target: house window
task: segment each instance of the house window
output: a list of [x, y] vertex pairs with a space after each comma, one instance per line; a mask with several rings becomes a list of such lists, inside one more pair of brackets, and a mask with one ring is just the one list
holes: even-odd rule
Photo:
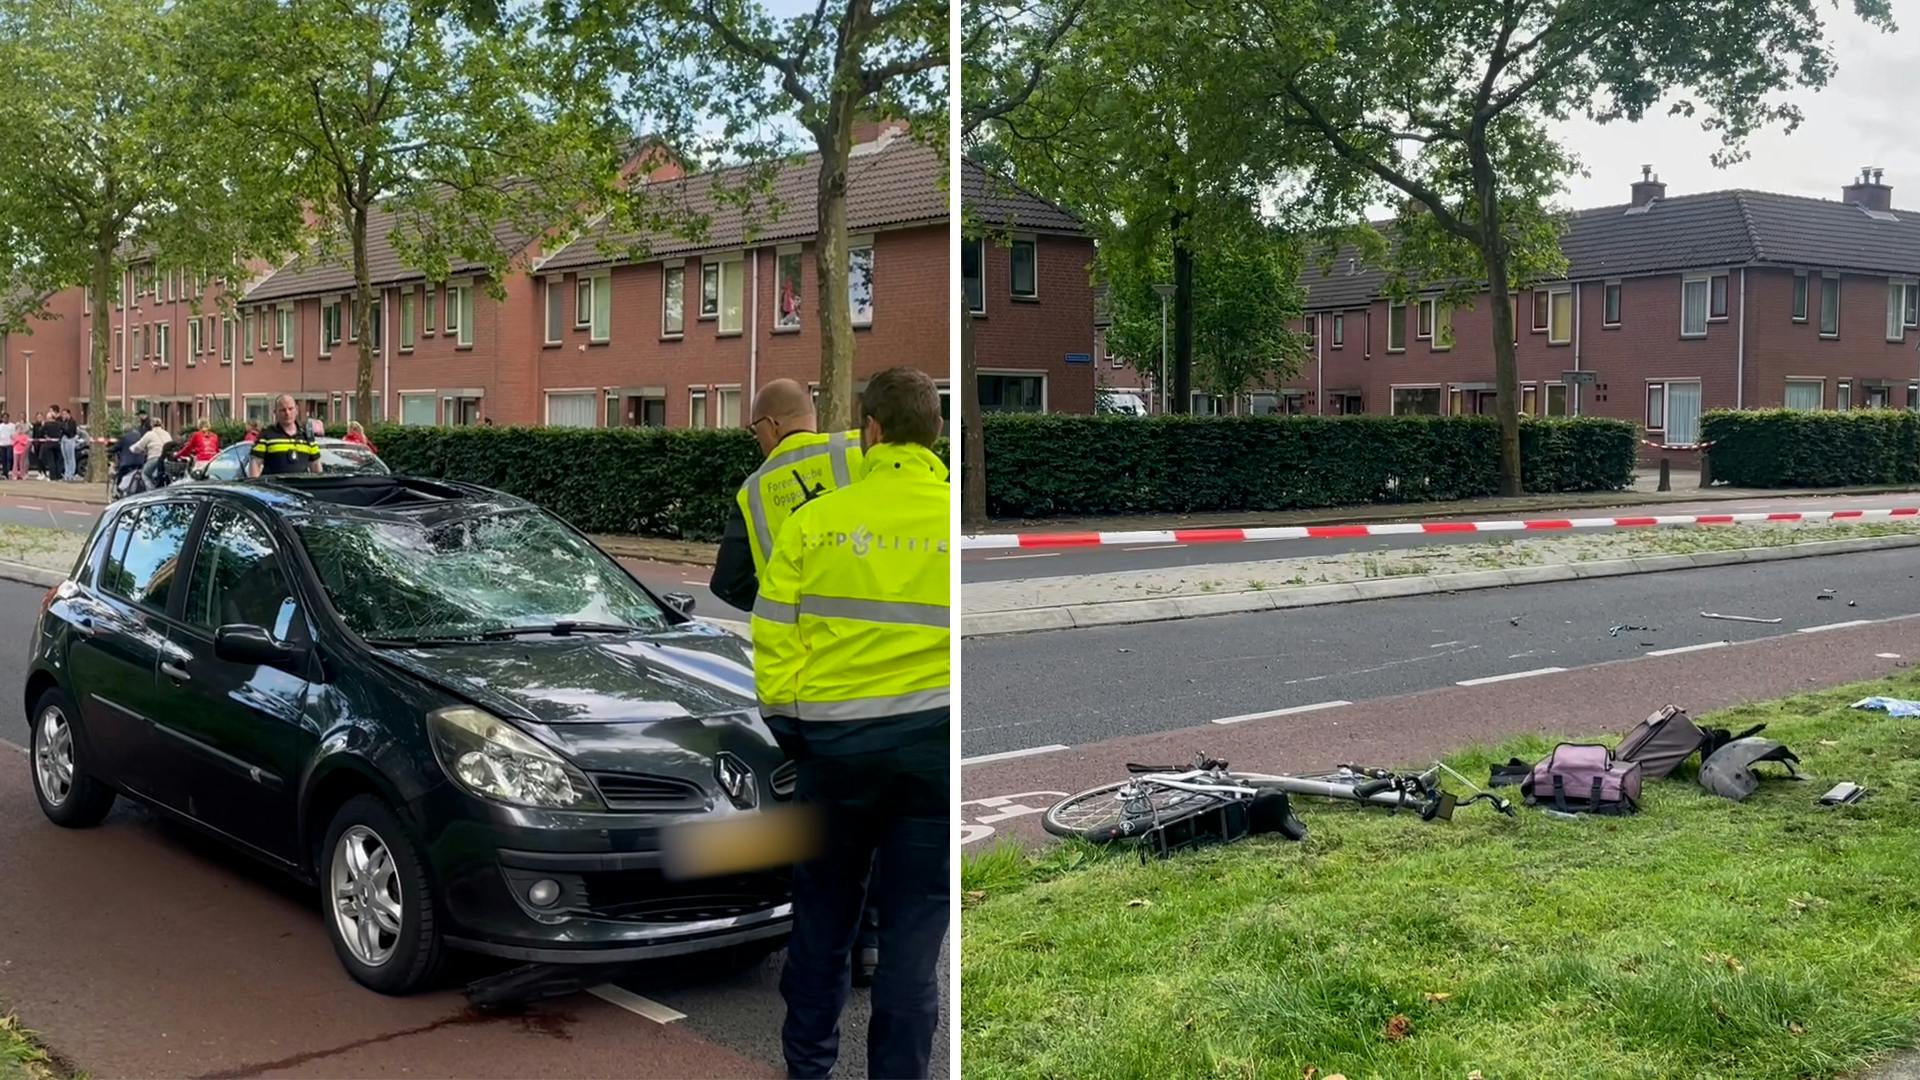
[[546, 424], [559, 427], [590, 428], [595, 426], [599, 393], [591, 391], [564, 393], [548, 393]]
[[270, 415], [272, 398], [268, 395], [246, 395], [243, 400], [243, 406], [246, 420], [252, 421], [263, 424], [270, 422]]
[[683, 265], [665, 267], [663, 274], [663, 303], [662, 330], [663, 336], [678, 337], [684, 333], [684, 281], [685, 269]]
[[1823, 409], [1824, 387], [1824, 379], [1788, 379], [1785, 385], [1784, 408], [1812, 411]]
[[1618, 327], [1621, 322], [1621, 301], [1622, 287], [1620, 282], [1609, 282], [1604, 285], [1603, 316], [1603, 327]]
[[1454, 344], [1454, 335], [1451, 317], [1451, 306], [1440, 302], [1429, 302], [1432, 308], [1431, 321], [1432, 341], [1431, 348], [1435, 351], [1450, 351]]
[[1709, 292], [1710, 298], [1709, 317], [1715, 321], [1724, 320], [1728, 317], [1728, 280], [1725, 274], [1711, 275], [1709, 282]]
[[1863, 386], [1864, 406], [1869, 409], [1886, 409], [1891, 407], [1891, 387], [1887, 385], [1882, 384]]
[[778, 252], [776, 260], [776, 302], [774, 324], [775, 330], [795, 330], [801, 326], [802, 289], [801, 270], [801, 253], [798, 247]]
[[352, 298], [347, 298], [343, 303], [343, 314], [342, 319], [345, 328], [346, 338], [349, 343], [357, 343], [359, 339], [358, 331], [359, 327], [356, 309]]
[[704, 389], [697, 388], [690, 391], [689, 428], [702, 429], [708, 427], [707, 400], [707, 395]]
[[1336, 313], [1332, 316], [1331, 343], [1332, 347], [1336, 349], [1342, 348], [1344, 344], [1344, 315]]
[[708, 262], [702, 264], [700, 318], [704, 320], [717, 318], [720, 308], [720, 267], [718, 263]]
[[1406, 346], [1405, 333], [1405, 304], [1390, 301], [1387, 334], [1387, 349], [1389, 353], [1403, 352]]
[[124, 331], [117, 328], [114, 332], [113, 355], [113, 364], [114, 370], [120, 370], [122, 366], [122, 359], [124, 344]]
[[459, 300], [460, 286], [449, 284], [444, 291], [445, 299], [444, 326], [448, 333], [464, 336], [464, 321]]
[[1518, 295], [1509, 293], [1508, 299], [1510, 324], [1513, 336], [1513, 342], [1516, 346], [1519, 340], [1520, 326], [1518, 319]]
[[1010, 288], [1012, 297], [1024, 299], [1037, 298], [1037, 253], [1036, 242], [1033, 238], [1013, 239], [1011, 252]]
[[577, 275], [575, 287], [575, 328], [585, 328], [590, 327], [593, 302], [594, 279], [586, 274]]
[[1710, 284], [1705, 276], [1683, 278], [1683, 302], [1681, 334], [1683, 338], [1705, 336], [1710, 306]]
[[1808, 275], [1804, 272], [1796, 272], [1792, 288], [1792, 302], [1791, 317], [1793, 322], [1800, 323], [1807, 321], [1809, 296], [1808, 285]]
[[1535, 332], [1545, 332], [1548, 328], [1548, 316], [1549, 298], [1546, 290], [1534, 290], [1533, 297], [1531, 329]]
[[1841, 380], [1836, 383], [1836, 394], [1835, 405], [1837, 411], [1849, 411], [1852, 406], [1852, 389], [1850, 380]]
[[255, 330], [257, 337], [257, 351], [266, 352], [272, 347], [271, 336], [271, 328], [267, 320], [267, 309], [263, 307], [255, 310], [254, 314]]
[[1573, 315], [1573, 306], [1571, 290], [1564, 288], [1550, 291], [1548, 339], [1550, 344], [1566, 344], [1571, 343]]
[[404, 393], [400, 396], [400, 411], [399, 422], [403, 425], [431, 426], [435, 424], [437, 419], [436, 399], [432, 393]]
[[379, 351], [382, 347], [384, 338], [383, 331], [383, 300], [375, 299], [369, 303], [369, 339], [371, 348], [375, 351]]
[[473, 289], [471, 284], [449, 285], [446, 291], [448, 299], [448, 330], [456, 333], [458, 347], [470, 347], [473, 343]]
[[432, 286], [427, 286], [424, 291], [424, 301], [422, 308], [423, 327], [422, 332], [424, 337], [434, 336], [437, 315], [436, 292]]
[[230, 365], [233, 358], [236, 334], [236, 325], [233, 319], [224, 316], [221, 320], [221, 364]]
[[719, 275], [719, 298], [718, 331], [723, 334], [739, 333], [742, 328], [743, 306], [742, 300], [743, 286], [743, 261], [737, 256], [717, 264]]
[[1839, 334], [1840, 279], [1836, 277], [1822, 277], [1822, 287], [1819, 332], [1820, 336], [1826, 338], [1837, 338]]
[[1920, 284], [1912, 281], [1894, 281], [1889, 283], [1889, 294], [1887, 314], [1887, 341], [1903, 341], [1905, 329], [1920, 324]]
[[1567, 386], [1562, 383], [1550, 383], [1545, 386], [1546, 394], [1546, 408], [1545, 415], [1551, 417], [1568, 415], [1568, 401]]
[[1416, 330], [1416, 338], [1424, 341], [1434, 337], [1435, 301], [1431, 299], [1424, 299], [1419, 302]]
[[195, 319], [188, 322], [189, 338], [188, 363], [191, 367], [197, 362], [195, 358], [202, 354], [202, 337], [200, 320]]
[[1538, 413], [1538, 389], [1530, 384], [1522, 388], [1522, 397], [1521, 414], [1530, 416]]
[[874, 250], [870, 240], [863, 243], [856, 242], [849, 249], [849, 310], [851, 325], [855, 327], [872, 326], [874, 312], [873, 283]]
[[1045, 376], [1038, 374], [1018, 374], [980, 373], [979, 378], [980, 407], [983, 412], [1020, 412], [1035, 413], [1045, 411]]
[[322, 335], [320, 352], [323, 356], [330, 355], [333, 347], [341, 343], [341, 305], [338, 300], [324, 301], [321, 308]]
[[741, 389], [737, 387], [722, 387], [717, 390], [717, 427], [729, 430], [739, 428], [741, 424]]
[[296, 357], [296, 343], [294, 331], [294, 309], [289, 305], [283, 305], [278, 310], [278, 330], [282, 353], [285, 358], [292, 359]]
[[564, 298], [560, 279], [550, 277], [545, 280], [545, 322], [544, 343], [550, 345], [560, 344], [563, 340]]
[[1649, 382], [1647, 391], [1648, 431], [1658, 430], [1652, 424], [1656, 418], [1662, 421], [1664, 433], [1663, 442], [1670, 446], [1690, 446], [1698, 443], [1701, 406], [1701, 383], [1696, 380], [1683, 381]]
[[984, 291], [984, 238], [974, 238], [963, 241], [961, 256], [962, 262], [963, 290], [968, 311], [973, 314], [985, 314]]
[[1907, 390], [1907, 410], [1920, 412], [1920, 383], [1909, 383]]
[[415, 342], [415, 293], [410, 287], [400, 295], [400, 327], [401, 333], [399, 347], [401, 352], [411, 352]]
[[[592, 305], [589, 337], [591, 342], [604, 343], [610, 340], [611, 294], [611, 271], [603, 271], [590, 277], [592, 285]], [[470, 331], [462, 343], [471, 344]], [[467, 303], [471, 303], [469, 289]], [[470, 317], [462, 322], [471, 322]]]
[[1438, 387], [1393, 387], [1392, 392], [1391, 407], [1393, 415], [1418, 415], [1437, 416], [1442, 414], [1443, 391]]

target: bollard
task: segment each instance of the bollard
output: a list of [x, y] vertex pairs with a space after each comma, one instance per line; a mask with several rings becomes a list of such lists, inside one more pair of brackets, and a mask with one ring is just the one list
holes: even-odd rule
[[1662, 457], [1659, 464], [1659, 478], [1657, 492], [1667, 492], [1671, 491], [1670, 472], [1670, 462], [1668, 458]]
[[1700, 487], [1703, 489], [1711, 487], [1713, 482], [1710, 454], [1703, 451], [1700, 456]]

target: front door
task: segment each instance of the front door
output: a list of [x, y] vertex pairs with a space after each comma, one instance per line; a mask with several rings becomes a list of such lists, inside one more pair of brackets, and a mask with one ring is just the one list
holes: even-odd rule
[[172, 726], [183, 747], [182, 769], [191, 779], [189, 812], [198, 819], [266, 853], [290, 861], [296, 859], [294, 792], [301, 762], [309, 755], [318, 733], [304, 719], [310, 684], [302, 677], [273, 667], [228, 662], [214, 655], [214, 633], [218, 626], [240, 624], [262, 627], [278, 641], [306, 644], [312, 639], [309, 624], [294, 593], [271, 531], [257, 518], [238, 508], [217, 503], [211, 510], [197, 546], [183, 608], [171, 632], [159, 683], [181, 698], [183, 706]]
[[107, 774], [132, 791], [174, 805], [174, 778], [156, 753], [156, 725], [171, 708], [156, 681], [156, 669], [166, 643], [165, 612], [175, 592], [180, 558], [198, 506], [183, 501], [152, 504], [123, 513], [114, 523], [93, 588], [71, 602], [76, 630], [69, 656], [69, 670], [87, 746]]

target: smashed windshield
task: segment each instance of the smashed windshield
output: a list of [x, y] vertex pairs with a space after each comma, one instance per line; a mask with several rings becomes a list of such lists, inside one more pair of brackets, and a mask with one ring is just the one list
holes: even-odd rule
[[332, 605], [355, 632], [368, 639], [466, 638], [529, 629], [562, 627], [659, 629], [666, 625], [664, 614], [622, 570], [541, 510], [524, 509], [485, 514], [427, 526], [405, 522], [336, 520], [297, 527]]

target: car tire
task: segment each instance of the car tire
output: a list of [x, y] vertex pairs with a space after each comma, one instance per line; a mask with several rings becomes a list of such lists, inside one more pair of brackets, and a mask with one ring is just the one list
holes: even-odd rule
[[[359, 984], [386, 995], [405, 995], [430, 986], [443, 964], [445, 948], [437, 923], [436, 894], [417, 844], [397, 815], [378, 797], [358, 794], [340, 807], [327, 829], [316, 866], [326, 929], [341, 963]], [[361, 928], [366, 919], [372, 919], [372, 928]]]
[[38, 698], [29, 717], [29, 768], [33, 775], [35, 796], [45, 816], [56, 825], [68, 828], [85, 828], [97, 825], [110, 813], [116, 798], [116, 791], [90, 773], [78, 733], [78, 713], [68, 696], [58, 688], [50, 688]]

